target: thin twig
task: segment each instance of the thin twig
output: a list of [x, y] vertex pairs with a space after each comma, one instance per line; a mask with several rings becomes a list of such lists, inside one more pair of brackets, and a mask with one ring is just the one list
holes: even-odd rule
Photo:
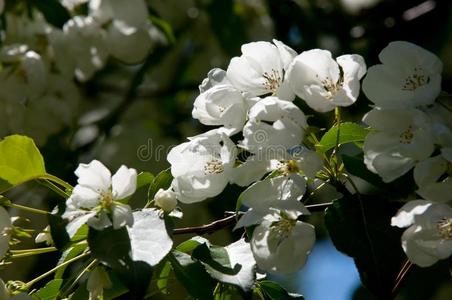
[[[193, 227], [178, 228], [173, 231], [173, 234], [177, 235], [182, 234], [201, 234], [199, 235], [206, 234], [211, 234], [226, 227], [230, 226], [236, 223], [236, 217], [241, 214], [239, 213], [234, 213], [222, 219], [217, 220], [211, 223], [199, 226]], [[306, 208], [313, 212], [319, 212], [323, 211], [327, 208], [333, 203], [330, 202], [328, 203], [323, 203], [319, 204], [307, 205]]]

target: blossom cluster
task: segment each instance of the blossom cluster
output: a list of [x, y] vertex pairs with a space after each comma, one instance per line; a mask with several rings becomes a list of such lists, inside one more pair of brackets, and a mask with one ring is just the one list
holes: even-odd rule
[[315, 240], [315, 231], [312, 225], [298, 220], [298, 216], [310, 214], [301, 201], [308, 181], [312, 181], [323, 165], [322, 158], [303, 144], [307, 123], [305, 113], [293, 103], [296, 95], [304, 100], [309, 107], [318, 112], [328, 112], [339, 106], [349, 106], [356, 101], [360, 88], [360, 80], [367, 70], [363, 58], [358, 55], [343, 55], [334, 59], [329, 51], [317, 49], [305, 51], [300, 54], [281, 42], [273, 39], [273, 42], [252, 42], [241, 46], [241, 56], [232, 58], [226, 70], [216, 68], [210, 71], [199, 87], [200, 94], [195, 100], [192, 115], [203, 124], [218, 127], [200, 135], [192, 137], [186, 142], [173, 148], [168, 156], [174, 178], [171, 188], [178, 200], [184, 203], [198, 202], [219, 195], [229, 182], [246, 188], [239, 200], [246, 210], [235, 228], [256, 226], [249, 242], [258, 266], [264, 272], [293, 273], [303, 266]]
[[[104, 67], [108, 58], [112, 57], [124, 63], [135, 64], [143, 61], [151, 49], [156, 30], [150, 22], [145, 0], [122, 1], [108, 0], [66, 0], [61, 2], [71, 15], [69, 19], [59, 28], [48, 22], [43, 14], [37, 9], [27, 8], [19, 1], [15, 5], [11, 2], [11, 8], [4, 12], [5, 31], [2, 37], [2, 46], [0, 50], [0, 63], [2, 67], [0, 74], [0, 118], [5, 121], [0, 128], [0, 135], [4, 136], [12, 132], [22, 132], [33, 135], [39, 143], [44, 143], [49, 136], [56, 133], [64, 126], [70, 126], [73, 122], [81, 96], [74, 79], [80, 82], [88, 81], [96, 72]], [[81, 14], [81, 5], [87, 6], [87, 13]], [[46, 119], [45, 123], [40, 121]]]
[[376, 105], [364, 116], [363, 121], [372, 128], [364, 143], [364, 162], [369, 170], [380, 175], [384, 182], [392, 182], [414, 168], [413, 173], [414, 181], [417, 186], [416, 192], [422, 199], [408, 202], [392, 220], [392, 225], [403, 228], [409, 227], [402, 236], [402, 246], [411, 261], [419, 266], [430, 266], [440, 259], [448, 258], [452, 253], [452, 210], [450, 206], [452, 199], [452, 129], [450, 105], [446, 97], [440, 96], [442, 63], [434, 54], [416, 45], [406, 42], [398, 41], [391, 43], [381, 51], [379, 58], [382, 64], [370, 67], [363, 81], [363, 93]]

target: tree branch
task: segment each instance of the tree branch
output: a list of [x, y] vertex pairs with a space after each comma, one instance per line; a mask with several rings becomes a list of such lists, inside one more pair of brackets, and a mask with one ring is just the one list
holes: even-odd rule
[[[236, 223], [237, 219], [238, 213], [234, 213], [222, 219], [217, 220], [211, 223], [199, 226], [193, 227], [178, 228], [173, 231], [173, 235], [188, 234], [200, 234], [198, 235], [207, 234], [211, 234], [217, 231], [232, 225]], [[323, 211], [327, 208], [333, 203], [330, 202], [328, 203], [324, 203], [311, 205], [307, 205], [306, 208], [313, 212], [319, 212]]]

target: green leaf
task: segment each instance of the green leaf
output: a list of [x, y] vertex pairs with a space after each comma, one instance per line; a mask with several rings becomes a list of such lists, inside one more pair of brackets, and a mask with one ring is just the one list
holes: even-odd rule
[[157, 192], [160, 188], [164, 189], [168, 189], [173, 179], [170, 168], [167, 169], [161, 172], [155, 177], [150, 186], [148, 193], [148, 200], [152, 200]]
[[[84, 252], [87, 247], [87, 244], [80, 244], [72, 246], [63, 252], [59, 260], [57, 265], [59, 265], [79, 255], [83, 252]], [[54, 279], [62, 279], [65, 271], [66, 270], [68, 266], [66, 266], [58, 269], [55, 273]]]
[[173, 243], [172, 239], [168, 235], [163, 217], [158, 210], [150, 209], [146, 209], [133, 213], [134, 223], [132, 227], [127, 227], [130, 239], [132, 260], [145, 262], [151, 266], [155, 266], [171, 251]]
[[[335, 125], [326, 132], [321, 139], [319, 143], [315, 146], [319, 152], [324, 153], [331, 149], [335, 147], [338, 140], [339, 145], [350, 143], [363, 142], [369, 131], [369, 130], [355, 123], [348, 122], [340, 123], [340, 126]], [[339, 132], [339, 140], [338, 137], [338, 130]]]
[[361, 195], [361, 200], [353, 195], [335, 201], [327, 210], [325, 216], [325, 223], [331, 238], [336, 248], [354, 259], [364, 285], [378, 297], [384, 299], [389, 299], [393, 285], [403, 263], [405, 256], [400, 245], [401, 229], [391, 226], [391, 217], [395, 215], [400, 206], [387, 201], [381, 197]]
[[266, 299], [273, 300], [284, 300], [295, 299], [302, 300], [305, 298], [301, 295], [297, 294], [289, 293], [278, 284], [272, 281], [264, 280], [266, 281], [261, 281], [258, 283], [258, 287], [263, 295], [264, 295]]
[[9, 189], [20, 184], [30, 180], [37, 179], [46, 175], [46, 172], [43, 158], [32, 139], [25, 136], [15, 135], [7, 137], [0, 141], [0, 193], [3, 193]]
[[164, 33], [170, 44], [175, 44], [176, 40], [172, 27], [168, 22], [158, 17], [154, 16], [151, 16], [149, 17], [152, 24], [154, 25]]
[[127, 229], [125, 227], [116, 230], [110, 227], [100, 231], [89, 228], [88, 243], [92, 253], [92, 256], [113, 269], [114, 274], [116, 274], [123, 284], [128, 288], [135, 298], [140, 299], [144, 297], [152, 276], [152, 268], [146, 263], [142, 261], [132, 261], [129, 255], [132, 248]]
[[207, 299], [208, 300], [212, 299], [213, 289], [213, 285], [214, 283], [210, 276], [208, 275], [203, 266], [200, 262], [194, 260], [188, 255], [184, 253], [178, 251], [174, 251], [167, 256], [169, 260], [177, 278], [185, 288], [188, 292], [192, 296], [201, 300]]
[[200, 245], [193, 250], [192, 257], [198, 260], [207, 265], [212, 269], [221, 273], [231, 275], [235, 275], [240, 271], [241, 267], [240, 265], [237, 265], [232, 268], [230, 262], [228, 253], [224, 247], [215, 246], [204, 243]]
[[149, 172], [141, 172], [137, 177], [137, 189], [138, 189], [147, 185], [150, 185], [154, 179], [154, 175]]
[[176, 251], [177, 250], [181, 252], [188, 253], [192, 251], [201, 244], [208, 243], [210, 242], [206, 239], [200, 236], [195, 236], [190, 239], [186, 241], [183, 242], [176, 247]]
[[356, 156], [341, 155], [342, 160], [346, 170], [349, 174], [359, 177], [372, 184], [378, 187], [382, 187], [384, 184], [379, 176], [369, 171], [365, 165], [363, 159], [363, 154]]
[[64, 280], [60, 279], [54, 279], [46, 284], [43, 288], [39, 289], [33, 296], [37, 297], [40, 300], [52, 300], [56, 299], [59, 293], [60, 288]]
[[166, 295], [170, 294], [169, 293], [167, 286], [169, 281], [169, 277], [172, 269], [171, 268], [171, 263], [168, 261], [166, 261], [161, 270], [158, 277], [157, 282], [156, 284], [159, 289], [160, 292]]
[[28, 0], [43, 14], [47, 22], [61, 29], [63, 26], [71, 17], [69, 13], [63, 5], [57, 0]]
[[130, 260], [129, 253], [131, 251], [131, 247], [128, 233], [125, 227], [116, 230], [111, 227], [101, 230], [96, 230], [92, 228], [89, 229], [88, 238], [88, 243], [92, 253], [92, 256], [113, 269], [122, 269], [124, 266], [124, 262]]

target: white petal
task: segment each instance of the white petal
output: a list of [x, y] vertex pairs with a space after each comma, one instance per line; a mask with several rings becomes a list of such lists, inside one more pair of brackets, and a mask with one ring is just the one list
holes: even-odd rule
[[280, 41], [273, 39], [273, 43], [275, 44], [278, 49], [284, 69], [286, 70], [290, 67], [289, 66], [293, 60], [297, 55], [296, 51], [291, 48]]
[[112, 208], [112, 213], [113, 227], [114, 229], [118, 229], [125, 226], [132, 226], [133, 224], [133, 217], [131, 207], [128, 205], [115, 204]]
[[428, 184], [429, 185], [422, 186], [416, 191], [419, 195], [428, 200], [437, 202], [446, 203], [452, 200], [452, 177], [449, 177], [440, 182], [436, 182]]
[[413, 224], [415, 219], [415, 216], [423, 214], [432, 204], [431, 202], [423, 200], [414, 200], [405, 204], [397, 213], [391, 220], [391, 225], [396, 226], [400, 228], [404, 228], [409, 226]]
[[415, 166], [413, 175], [415, 180], [416, 184], [420, 187], [433, 183], [437, 181], [441, 175], [445, 173], [447, 169], [447, 161], [441, 156], [436, 156], [434, 157], [428, 158], [422, 161]]
[[88, 164], [80, 164], [76, 170], [75, 173], [78, 178], [78, 184], [85, 186], [97, 191], [102, 192], [108, 191], [111, 185], [111, 174], [109, 170], [100, 162], [96, 160], [94, 160]]
[[127, 168], [126, 166], [122, 165], [118, 170], [112, 177], [112, 195], [115, 200], [120, 200], [130, 196], [134, 193], [136, 189], [137, 179], [137, 173], [135, 169], [131, 168]]
[[112, 56], [128, 64], [136, 64], [144, 60], [148, 54], [151, 48], [151, 39], [149, 34], [145, 28], [139, 28], [131, 27], [122, 21], [116, 20], [109, 26], [105, 41], [109, 52]]
[[83, 186], [79, 184], [75, 186], [70, 197], [67, 201], [67, 205], [68, 204], [74, 205], [75, 208], [92, 208], [98, 205], [99, 205], [102, 195], [98, 192], [88, 187]]
[[416, 227], [412, 226], [405, 231], [402, 236], [402, 246], [410, 261], [415, 264], [421, 267], [428, 267], [436, 263], [439, 259], [439, 258], [430, 253], [423, 248], [418, 245], [416, 238]]

